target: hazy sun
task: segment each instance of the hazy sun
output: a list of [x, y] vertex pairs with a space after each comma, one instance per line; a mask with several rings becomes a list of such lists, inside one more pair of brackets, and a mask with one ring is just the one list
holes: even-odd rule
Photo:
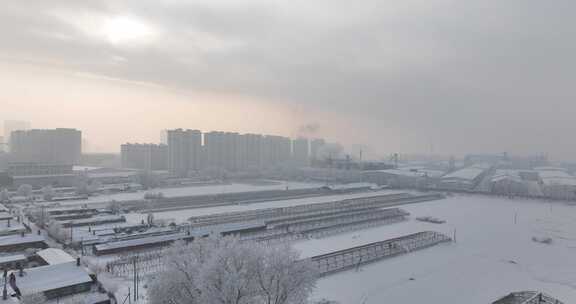
[[152, 27], [137, 19], [132, 17], [119, 16], [117, 17], [113, 17], [106, 20], [103, 26], [103, 33], [109, 42], [116, 45], [120, 44], [145, 43], [149, 42], [154, 38], [155, 32]]

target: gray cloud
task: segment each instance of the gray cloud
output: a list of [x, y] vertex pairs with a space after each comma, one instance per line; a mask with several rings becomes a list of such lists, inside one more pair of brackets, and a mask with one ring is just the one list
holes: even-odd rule
[[[531, 0], [496, 1], [402, 0], [395, 1], [367, 0], [361, 4], [343, 0], [301, 1], [175, 1], [134, 0], [130, 1], [47, 1], [20, 0], [7, 3], [0, 10], [0, 56], [6, 59], [57, 65], [78, 71], [133, 81], [149, 82], [169, 87], [234, 93], [284, 101], [299, 107], [328, 111], [353, 118], [372, 128], [365, 131], [377, 137], [379, 128], [397, 130], [399, 136], [411, 136], [424, 142], [435, 141], [437, 149], [446, 152], [463, 152], [475, 150], [528, 152], [553, 151], [559, 145], [558, 155], [566, 156], [576, 151], [576, 145], [567, 146], [560, 141], [571, 135], [572, 113], [576, 112], [572, 76], [576, 63], [572, 58], [576, 45], [573, 36], [576, 29], [573, 13], [576, 3], [562, 0], [553, 3]], [[135, 47], [113, 45], [104, 39], [88, 35], [84, 30], [53, 16], [61, 13], [78, 22], [93, 16], [136, 16], [153, 26], [159, 33], [154, 44]], [[403, 147], [388, 147], [383, 143], [374, 144], [395, 150]]]

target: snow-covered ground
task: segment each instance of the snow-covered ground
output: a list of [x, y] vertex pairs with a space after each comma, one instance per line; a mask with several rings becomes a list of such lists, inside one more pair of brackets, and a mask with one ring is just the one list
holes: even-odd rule
[[93, 196], [86, 200], [77, 200], [60, 202], [61, 205], [76, 205], [81, 204], [104, 203], [114, 200], [119, 201], [124, 201], [144, 199], [144, 195], [148, 192], [156, 193], [161, 192], [166, 197], [177, 197], [193, 195], [219, 194], [226, 193], [273, 190], [282, 190], [287, 188], [292, 189], [298, 189], [315, 188], [323, 186], [325, 184], [313, 183], [289, 182], [279, 182], [275, 184], [243, 184], [237, 183], [217, 185], [205, 185], [185, 187], [167, 188], [160, 188], [143, 191], [139, 191], [130, 193], [120, 193], [105, 195]]
[[[177, 224], [185, 221], [191, 217], [212, 214], [216, 214], [228, 212], [244, 211], [268, 208], [277, 208], [300, 205], [314, 203], [318, 203], [355, 198], [372, 196], [405, 192], [407, 191], [383, 190], [378, 191], [372, 191], [349, 194], [339, 195], [323, 196], [307, 198], [294, 199], [273, 201], [271, 202], [224, 206], [204, 208], [196, 208], [184, 210], [157, 212], [154, 213], [154, 219], [161, 219], [174, 220]], [[128, 222], [139, 223], [142, 219], [146, 219], [146, 215], [139, 213], [132, 213], [125, 215]]]
[[[424, 230], [434, 230], [452, 236], [456, 230], [456, 243], [445, 244], [363, 266], [359, 271], [347, 271], [321, 279], [314, 297], [318, 299], [325, 298], [339, 301], [343, 304], [420, 303], [448, 303], [487, 304], [513, 291], [528, 290], [537, 290], [545, 292], [567, 303], [576, 302], [576, 207], [561, 203], [552, 203], [519, 199], [515, 200], [476, 196], [457, 196], [442, 200], [403, 206], [401, 207], [412, 214], [410, 221], [336, 236], [324, 239], [299, 242], [295, 245], [306, 257]], [[413, 220], [419, 216], [431, 216], [445, 220], [446, 224], [434, 224]], [[553, 243], [549, 245], [533, 242], [532, 236], [545, 236], [553, 238]]]

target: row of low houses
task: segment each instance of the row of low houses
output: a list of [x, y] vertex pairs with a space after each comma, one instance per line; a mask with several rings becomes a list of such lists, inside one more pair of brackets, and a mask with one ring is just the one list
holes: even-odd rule
[[543, 193], [539, 176], [537, 172], [526, 170], [499, 169], [495, 171], [495, 174], [490, 177], [489, 186], [489, 191], [492, 193], [502, 195], [516, 195], [536, 197], [543, 197], [545, 193]]
[[362, 172], [364, 181], [380, 185], [388, 185], [392, 187], [405, 188], [426, 188], [431, 184], [437, 182], [444, 173], [444, 172], [435, 170], [417, 169], [412, 168], [410, 169], [402, 168], [404, 169], [396, 169], [374, 170]]
[[[110, 303], [109, 296], [98, 291], [96, 275], [81, 265], [80, 261], [61, 249], [53, 248], [46, 248], [32, 254], [26, 253], [6, 254], [0, 255], [0, 267], [7, 272], [7, 278], [14, 278], [11, 284], [6, 284], [7, 298], [0, 298], [0, 303], [17, 303], [20, 298], [32, 295], [40, 294], [47, 300], [54, 300], [59, 301], [69, 297], [81, 294], [83, 298], [88, 299], [83, 303], [94, 304]], [[5, 282], [1, 282], [3, 287]]]
[[576, 199], [576, 177], [568, 173], [563, 168], [545, 167], [540, 167], [535, 169], [540, 177], [542, 191], [544, 196], [556, 199], [564, 199], [571, 200]]
[[[47, 300], [60, 298], [91, 291], [96, 284], [96, 276], [86, 269], [72, 256], [60, 249], [49, 248], [46, 240], [43, 236], [35, 234], [20, 234], [0, 237], [0, 269], [7, 272], [7, 278], [14, 277], [14, 284], [6, 284], [7, 299], [0, 298], [0, 303], [18, 303], [17, 291], [23, 297], [34, 294], [42, 294]], [[3, 278], [0, 278], [2, 286], [4, 286]]]
[[29, 229], [25, 225], [16, 220], [7, 207], [0, 203], [0, 236], [19, 234], [26, 232]]
[[490, 164], [476, 164], [446, 173], [439, 170], [432, 170], [420, 167], [416, 168], [410, 167], [393, 169], [364, 171], [362, 177], [364, 181], [382, 185], [401, 188], [432, 189], [454, 191], [478, 191], [502, 195], [516, 195], [567, 200], [576, 200], [576, 177], [570, 174], [564, 168], [548, 167], [537, 167], [533, 169], [524, 169], [520, 170], [510, 169], [496, 169]]
[[[0, 303], [17, 303], [27, 296], [41, 296], [45, 299], [58, 301], [80, 296], [82, 299], [81, 303], [92, 304], [101, 304], [110, 303], [110, 298], [108, 294], [103, 292], [98, 283], [96, 274], [82, 266], [79, 259], [58, 248], [50, 248], [49, 241], [38, 231], [33, 233], [16, 218], [12, 214], [4, 205], [0, 205], [0, 214], [7, 214], [4, 220], [0, 220], [0, 236], [0, 269], [6, 274], [0, 278], [0, 285], [3, 289], [5, 285], [6, 297], [0, 297]], [[12, 234], [13, 228], [23, 228]], [[61, 215], [67, 212], [56, 212]]]
[[0, 170], [0, 174], [10, 177], [10, 184], [2, 186], [15, 190], [22, 185], [30, 185], [37, 189], [47, 186], [51, 186], [58, 189], [72, 188], [73, 191], [80, 181], [95, 182], [105, 185], [120, 185], [133, 183], [138, 180], [138, 176], [139, 172], [136, 170], [108, 168], [84, 167], [76, 167], [71, 165], [55, 164], [23, 163], [9, 163], [4, 170]]
[[576, 177], [570, 174], [564, 168], [548, 167], [538, 167], [531, 170], [497, 170], [490, 180], [491, 190], [492, 193], [506, 195], [517, 195], [549, 198], [563, 200], [572, 200], [576, 199]]
[[492, 166], [488, 164], [476, 164], [454, 171], [442, 176], [438, 184], [438, 188], [443, 189], [450, 190], [471, 191], [480, 183], [487, 172]]
[[483, 175], [491, 166], [486, 165], [475, 165], [448, 173], [440, 170], [428, 169], [424, 167], [402, 167], [395, 169], [377, 170], [367, 171], [363, 172], [363, 180], [380, 185], [388, 185], [392, 187], [405, 188], [415, 188], [419, 189], [430, 188], [435, 188], [449, 190], [471, 190], [474, 186], [481, 179]]

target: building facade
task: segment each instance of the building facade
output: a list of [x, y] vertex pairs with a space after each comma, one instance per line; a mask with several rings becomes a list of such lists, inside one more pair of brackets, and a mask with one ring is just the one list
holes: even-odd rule
[[299, 138], [292, 141], [292, 157], [295, 162], [298, 166], [308, 166], [309, 164], [309, 143], [308, 139], [304, 138]]
[[144, 170], [168, 170], [168, 145], [159, 144], [161, 145], [153, 144], [134, 144], [129, 143], [121, 145], [121, 164], [123, 168], [139, 169]]
[[246, 146], [246, 168], [251, 171], [261, 170], [263, 166], [263, 136], [258, 134], [245, 134], [243, 135]]
[[315, 139], [311, 141], [310, 148], [310, 157], [311, 161], [313, 164], [317, 162], [321, 159], [321, 154], [322, 150], [326, 144], [325, 140], [323, 139]]
[[9, 163], [6, 170], [7, 174], [12, 177], [12, 187], [16, 188], [22, 185], [27, 184], [37, 188], [45, 186], [66, 187], [73, 186], [77, 175], [73, 172], [73, 168], [72, 164], [57, 164], [33, 163], [35, 162], [25, 163]]
[[27, 176], [50, 175], [54, 175], [73, 174], [73, 166], [65, 164], [49, 164], [27, 163], [10, 163], [8, 165], [7, 172], [12, 176]]
[[37, 129], [12, 131], [10, 139], [10, 151], [13, 162], [32, 162], [46, 164], [79, 164], [81, 156], [81, 143], [82, 139], [81, 131], [74, 129], [59, 128], [57, 129]]
[[280, 166], [290, 161], [291, 157], [291, 139], [286, 137], [269, 135], [265, 135], [263, 139], [262, 151], [263, 167], [268, 168], [276, 166]]
[[205, 134], [204, 137], [204, 149], [205, 153], [206, 167], [210, 169], [223, 169], [229, 171], [239, 171], [244, 170], [247, 166], [247, 142], [247, 137], [238, 133], [213, 131]]
[[[168, 153], [168, 168], [173, 176], [185, 177], [194, 171], [203, 170], [221, 174], [225, 171], [232, 172], [257, 172], [264, 169], [278, 168], [282, 166], [310, 166], [310, 142], [304, 138], [300, 138], [293, 141], [287, 137], [270, 135], [250, 134], [243, 134], [232, 132], [211, 131], [203, 134], [202, 131], [177, 129], [167, 131]], [[316, 153], [325, 143], [321, 140], [316, 142]]]
[[14, 131], [26, 130], [30, 129], [30, 123], [26, 121], [12, 120], [6, 120], [8, 121], [4, 121], [4, 138], [3, 142], [6, 143], [5, 150], [3, 150], [7, 152], [11, 149], [9, 148], [11, 133]]
[[176, 129], [167, 131], [168, 153], [168, 169], [172, 175], [180, 177], [185, 177], [189, 175], [194, 171], [200, 170], [202, 160], [201, 156], [202, 150], [202, 132], [198, 130], [190, 130]]

